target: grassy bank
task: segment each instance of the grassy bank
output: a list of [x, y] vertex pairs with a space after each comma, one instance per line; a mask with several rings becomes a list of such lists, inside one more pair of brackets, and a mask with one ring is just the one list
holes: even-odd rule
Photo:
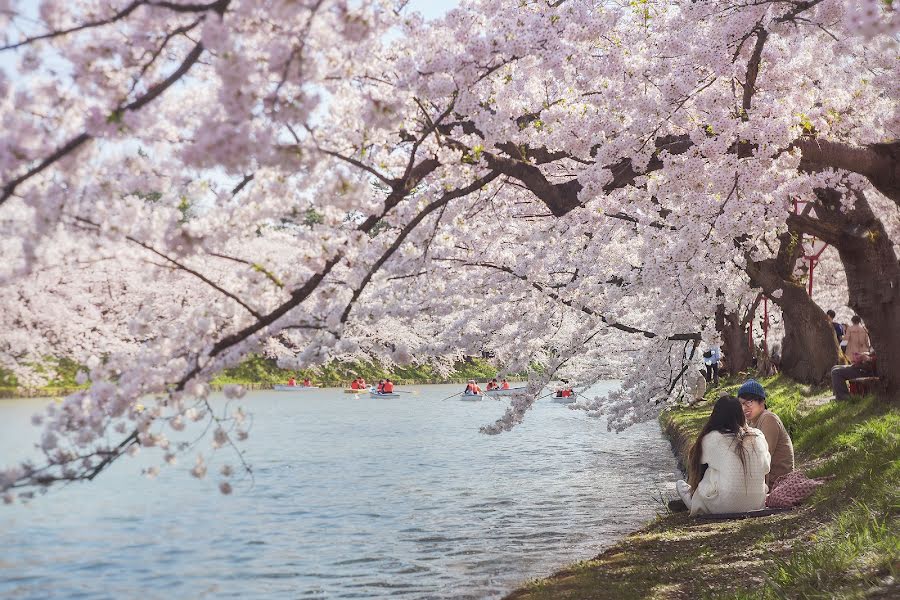
[[[401, 385], [447, 383], [460, 383], [472, 379], [483, 381], [497, 376], [497, 368], [487, 360], [479, 358], [469, 358], [454, 363], [454, 371], [450, 376], [442, 377], [429, 365], [416, 365], [387, 369], [382, 365], [369, 362], [331, 362], [317, 369], [291, 370], [279, 368], [274, 360], [258, 356], [251, 356], [236, 367], [225, 370], [212, 381], [213, 388], [217, 389], [226, 384], [241, 384], [251, 389], [266, 389], [277, 383], [285, 383], [293, 375], [299, 380], [308, 377], [317, 385], [325, 387], [339, 387], [348, 385], [358, 375], [370, 382], [389, 377]], [[58, 361], [54, 360], [45, 366], [57, 374], [46, 387], [22, 389], [13, 375], [0, 369], [0, 398], [29, 397], [55, 397], [67, 395], [81, 388], [75, 381], [76, 374], [82, 368], [76, 363], [66, 360]]]
[[[900, 408], [867, 398], [845, 403], [826, 402], [827, 392], [817, 393], [779, 376], [762, 381], [770, 396], [769, 407], [781, 417], [793, 438], [798, 467], [811, 476], [834, 476], [803, 505], [788, 513], [752, 519], [718, 522], [691, 519], [685, 513], [665, 514], [595, 558], [574, 565], [546, 579], [531, 582], [510, 595], [509, 599], [729, 598], [735, 600], [790, 598], [900, 598]], [[681, 461], [710, 411], [712, 397], [723, 390], [708, 393], [708, 400], [697, 407], [666, 412], [660, 422]], [[724, 389], [734, 394], [736, 385]]]
[[454, 363], [454, 373], [448, 377], [443, 377], [436, 373], [430, 365], [413, 365], [388, 369], [377, 363], [357, 361], [347, 362], [334, 361], [316, 369], [294, 370], [280, 369], [272, 359], [255, 356], [246, 360], [237, 367], [225, 370], [213, 380], [213, 384], [222, 385], [231, 383], [268, 385], [285, 382], [293, 375], [301, 380], [307, 376], [317, 385], [328, 387], [347, 386], [356, 376], [363, 376], [369, 383], [384, 378], [390, 378], [400, 385], [464, 382], [469, 379], [485, 380], [497, 376], [497, 368], [485, 359], [469, 358]]

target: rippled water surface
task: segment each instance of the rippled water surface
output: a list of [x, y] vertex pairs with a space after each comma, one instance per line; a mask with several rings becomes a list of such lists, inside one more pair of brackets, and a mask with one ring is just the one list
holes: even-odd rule
[[[162, 461], [153, 450], [122, 461], [93, 482], [59, 489], [26, 505], [0, 506], [0, 597], [22, 598], [376, 598], [498, 598], [528, 578], [545, 575], [571, 561], [590, 557], [652, 516], [660, 508], [659, 491], [670, 486], [675, 462], [655, 423], [640, 425], [618, 435], [606, 431], [604, 423], [545, 399], [538, 402], [523, 424], [508, 434], [487, 437], [477, 429], [503, 414], [504, 401], [463, 402], [446, 398], [461, 386], [404, 387], [417, 392], [396, 400], [353, 397], [334, 389], [300, 393], [254, 392], [241, 402], [254, 415], [251, 436], [243, 445], [255, 476], [238, 484], [232, 496], [219, 495], [215, 476], [201, 482], [189, 476], [188, 458], [151, 481], [138, 475], [141, 468]], [[44, 400], [0, 400], [0, 464], [9, 465], [27, 454], [39, 431], [28, 422]], [[217, 463], [233, 457], [221, 451]]]

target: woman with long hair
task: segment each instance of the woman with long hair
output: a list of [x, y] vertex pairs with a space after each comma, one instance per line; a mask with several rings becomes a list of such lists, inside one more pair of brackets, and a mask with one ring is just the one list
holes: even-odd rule
[[740, 402], [734, 396], [721, 396], [716, 402], [708, 421], [700, 432], [689, 453], [688, 460], [688, 481], [679, 480], [676, 484], [677, 491], [693, 515], [711, 513], [745, 512], [764, 508], [766, 493], [765, 475], [769, 472], [771, 459], [765, 437], [761, 431], [748, 426]]

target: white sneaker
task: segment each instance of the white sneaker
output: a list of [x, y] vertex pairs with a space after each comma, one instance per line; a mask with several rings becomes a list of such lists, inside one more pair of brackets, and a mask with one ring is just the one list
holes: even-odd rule
[[691, 505], [691, 488], [686, 481], [682, 480], [677, 480], [675, 484], [676, 490], [679, 496], [689, 509]]

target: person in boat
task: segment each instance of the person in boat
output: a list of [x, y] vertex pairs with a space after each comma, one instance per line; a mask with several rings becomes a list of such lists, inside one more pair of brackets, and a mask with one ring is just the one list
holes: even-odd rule
[[510, 385], [506, 379], [505, 378], [501, 380], [500, 389], [506, 390], [510, 389]]
[[496, 378], [495, 378], [488, 382], [488, 383], [486, 387], [487, 391], [491, 391], [499, 388]]
[[572, 397], [574, 396], [574, 392], [571, 387], [570, 387], [563, 389], [563, 397], [568, 398]]
[[561, 387], [556, 390], [555, 397], [560, 398], [565, 397], [564, 391]]
[[355, 390], [364, 389], [360, 387], [359, 382], [359, 378], [355, 378], [350, 385], [350, 389]]
[[311, 387], [312, 385], [311, 381], [307, 376], [303, 381], [303, 386], [306, 387]]
[[385, 384], [385, 380], [381, 379], [377, 385], [376, 388], [376, 393], [383, 393], [383, 389]]
[[362, 376], [358, 377], [358, 389], [366, 389], [367, 385], [365, 380]]
[[292, 377], [294, 376], [290, 377], [287, 383], [288, 386], [296, 386], [296, 381], [294, 377]]
[[481, 394], [482, 390], [474, 380], [469, 380], [467, 384], [466, 388], [464, 392], [465, 395], [477, 395]]
[[676, 482], [676, 490], [692, 515], [743, 512], [764, 509], [767, 492], [765, 478], [770, 469], [771, 457], [764, 433], [748, 425], [741, 403], [735, 396], [721, 396], [716, 402], [709, 418], [689, 452], [688, 463], [688, 481], [680, 480]]
[[382, 387], [381, 393], [388, 394], [393, 393], [394, 389], [394, 384], [390, 379], [386, 379]]

